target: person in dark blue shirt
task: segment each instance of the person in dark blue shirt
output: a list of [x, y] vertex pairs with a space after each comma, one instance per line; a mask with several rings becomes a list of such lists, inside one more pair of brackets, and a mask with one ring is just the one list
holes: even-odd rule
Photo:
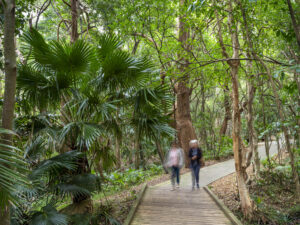
[[189, 157], [191, 161], [190, 160], [190, 165], [192, 177], [192, 190], [194, 190], [196, 183], [198, 190], [199, 188], [199, 174], [201, 166], [202, 151], [201, 148], [199, 148], [197, 140], [191, 140], [190, 143]]

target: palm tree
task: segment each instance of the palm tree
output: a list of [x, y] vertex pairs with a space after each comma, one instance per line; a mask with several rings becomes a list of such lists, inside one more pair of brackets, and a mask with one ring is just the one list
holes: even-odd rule
[[[97, 167], [91, 163], [91, 157], [101, 160], [108, 166], [115, 161], [110, 152], [109, 140], [117, 135], [122, 136], [121, 120], [126, 127], [134, 127], [138, 142], [144, 137], [154, 138], [158, 140], [161, 135], [172, 135], [173, 131], [168, 125], [169, 120], [165, 113], [171, 105], [171, 99], [167, 88], [153, 83], [154, 68], [150, 61], [144, 58], [135, 58], [121, 48], [122, 44], [118, 38], [112, 35], [99, 35], [97, 46], [92, 46], [81, 40], [71, 43], [53, 41], [47, 42], [36, 30], [32, 29], [24, 35], [24, 50], [32, 49], [27, 65], [19, 65], [17, 84], [20, 100], [25, 99], [30, 102], [32, 116], [35, 122], [39, 121], [39, 130], [32, 122], [31, 137], [26, 148], [26, 157], [32, 168], [30, 179], [38, 187], [34, 193], [30, 193], [29, 197], [34, 195], [35, 198], [48, 199], [46, 207], [41, 205], [42, 211], [30, 215], [31, 220], [35, 217], [39, 222], [43, 210], [59, 216], [55, 210], [55, 203], [69, 196], [76, 204], [88, 200], [95, 191], [99, 190], [99, 178], [91, 174], [92, 166]], [[36, 113], [37, 108], [43, 115], [50, 114], [56, 114], [50, 122], [40, 122]], [[28, 214], [32, 210], [23, 210]]]

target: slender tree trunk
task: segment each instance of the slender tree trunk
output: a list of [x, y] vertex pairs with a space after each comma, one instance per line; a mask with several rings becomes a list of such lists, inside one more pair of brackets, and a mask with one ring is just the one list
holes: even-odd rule
[[[192, 124], [190, 109], [190, 97], [191, 91], [189, 87], [188, 88], [189, 83], [189, 79], [187, 75], [183, 75], [182, 79], [176, 84], [175, 88], [177, 105], [176, 116], [176, 127], [178, 134], [178, 138], [180, 146], [182, 147], [186, 155], [185, 160], [185, 164], [187, 168], [189, 165], [188, 150], [189, 152], [189, 141], [196, 138], [196, 134], [194, 128]], [[179, 41], [184, 49], [188, 48], [188, 43], [187, 43], [189, 36], [189, 32], [187, 27], [185, 23], [185, 16], [179, 16]], [[184, 62], [184, 65], [180, 65], [180, 72], [185, 73], [188, 66], [188, 60], [181, 56], [179, 52], [179, 57], [182, 62]], [[185, 0], [179, 0], [180, 7], [184, 7]]]
[[[295, 70], [294, 75], [294, 79], [297, 85], [298, 91], [298, 106], [300, 109], [300, 80], [299, 82], [300, 73], [297, 73]], [[296, 141], [298, 149], [300, 146], [300, 112], [298, 109], [298, 120], [297, 118], [298, 126], [298, 132], [296, 136], [296, 140], [298, 141]]]
[[[201, 87], [201, 117], [204, 118], [205, 118], [205, 102], [206, 104], [205, 91], [204, 82], [203, 74], [201, 74], [202, 78]], [[207, 132], [206, 119], [203, 119], [202, 124], [201, 131], [202, 135], [202, 142], [204, 145], [204, 142], [207, 150], [209, 146], [208, 145]]]
[[230, 104], [229, 89], [227, 85], [224, 90], [224, 102], [225, 114], [220, 131], [220, 134], [221, 138], [226, 135], [227, 127], [228, 127], [228, 123], [231, 119], [231, 109]]
[[281, 164], [281, 158], [282, 156], [280, 143], [280, 139], [278, 135], [276, 135], [277, 150], [278, 154], [278, 159], [280, 166]]
[[72, 43], [76, 41], [77, 40], [79, 36], [78, 31], [78, 1], [80, 0], [70, 0], [71, 10], [71, 19], [72, 17], [71, 24], [71, 41]]
[[[233, 149], [235, 162], [235, 165], [238, 187], [241, 204], [242, 211], [245, 217], [252, 218], [254, 209], [254, 204], [250, 196], [249, 191], [246, 184], [246, 178], [248, 177], [246, 171], [246, 166], [243, 160], [245, 157], [246, 152], [243, 151], [240, 134], [241, 128], [241, 118], [239, 104], [239, 91], [238, 72], [240, 64], [240, 60], [230, 60], [227, 62], [230, 67], [230, 71], [232, 84], [232, 94], [233, 100], [232, 104], [233, 108], [233, 114], [232, 118], [233, 122], [232, 129]], [[237, 59], [239, 58], [239, 49], [238, 30], [238, 26], [235, 22], [233, 15], [233, 8], [232, 1], [228, 0], [228, 23], [229, 31], [231, 35], [232, 49], [233, 53], [232, 58]], [[222, 29], [217, 10], [215, 12], [217, 18], [218, 36], [219, 41], [221, 48], [222, 53], [225, 58], [231, 58], [227, 52], [224, 42], [223, 43]]]
[[163, 150], [159, 141], [160, 140], [155, 139], [155, 143], [157, 148], [157, 150], [160, 160], [165, 172], [168, 173], [168, 170], [165, 168], [164, 163], [164, 156], [165, 158]]
[[[264, 134], [264, 138], [265, 150], [267, 158], [268, 163], [269, 167], [271, 164], [270, 160], [270, 156], [269, 151], [270, 151], [269, 136], [268, 134]], [[266, 119], [265, 110], [264, 98], [262, 94], [264, 93], [261, 93], [261, 101], [263, 117], [263, 124], [265, 131], [267, 128], [267, 123]]]
[[135, 146], [135, 169], [139, 169], [140, 165], [140, 152], [139, 154], [140, 150], [140, 144], [139, 137], [136, 137], [135, 144], [134, 148]]
[[294, 11], [290, 0], [286, 0], [287, 2], [287, 6], [288, 4], [289, 11], [291, 18], [293, 27], [296, 37], [296, 39], [298, 44], [299, 50], [300, 48], [300, 36], [299, 25], [298, 25], [295, 17], [295, 13]]
[[251, 218], [253, 213], [254, 205], [252, 200], [250, 197], [249, 191], [247, 187], [245, 178], [247, 177], [246, 169], [243, 165], [243, 155], [245, 154], [241, 146], [241, 139], [240, 135], [241, 125], [241, 119], [239, 105], [239, 101], [238, 78], [238, 67], [234, 66], [235, 67], [231, 67], [232, 84], [233, 94], [233, 129], [232, 127], [233, 148], [237, 178], [242, 211], [245, 216]]
[[121, 152], [120, 147], [121, 149], [122, 138], [120, 137], [116, 137], [115, 140], [115, 150], [116, 164], [116, 168], [119, 169], [121, 168]]
[[[4, 56], [5, 82], [4, 99], [2, 117], [2, 127], [6, 129], [12, 130], [13, 126], [14, 111], [15, 103], [16, 81], [16, 61], [15, 30], [15, 0], [5, 0], [1, 1], [4, 12]], [[10, 224], [10, 209], [9, 211], [10, 204], [8, 203], [0, 207], [0, 225], [6, 225]], [[3, 135], [3, 140], [8, 143], [11, 143], [12, 139], [11, 135]]]
[[[253, 114], [253, 104], [255, 93], [256, 88], [254, 87], [252, 83], [254, 81], [249, 81], [248, 84], [248, 101], [247, 105], [248, 107], [247, 117], [247, 121], [249, 136], [249, 142], [250, 150], [254, 156], [255, 173], [256, 177], [259, 177], [260, 169], [260, 160], [258, 152], [258, 146], [257, 135], [254, 127]], [[252, 67], [252, 65], [248, 65], [251, 67]]]
[[[16, 83], [16, 76], [17, 72], [16, 69], [15, 34], [15, 0], [5, 0], [3, 4], [4, 12], [4, 54], [4, 59], [5, 65], [4, 63], [5, 75], [5, 82], [4, 99], [2, 117], [2, 127], [6, 129], [12, 130], [13, 126], [14, 110], [15, 103]], [[5, 139], [9, 142], [11, 141], [11, 135], [5, 135]]]

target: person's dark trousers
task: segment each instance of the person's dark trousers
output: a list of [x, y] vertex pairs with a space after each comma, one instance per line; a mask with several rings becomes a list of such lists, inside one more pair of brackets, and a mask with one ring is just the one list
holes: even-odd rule
[[171, 181], [173, 186], [175, 186], [175, 177], [176, 179], [176, 183], [179, 185], [180, 180], [179, 179], [180, 173], [179, 175], [180, 170], [179, 167], [177, 167], [173, 166], [172, 168]]
[[195, 187], [195, 183], [196, 183], [198, 188], [199, 188], [199, 179], [200, 165], [198, 164], [194, 165], [192, 165], [191, 168], [192, 172], [191, 170], [192, 176], [192, 185], [193, 189]]

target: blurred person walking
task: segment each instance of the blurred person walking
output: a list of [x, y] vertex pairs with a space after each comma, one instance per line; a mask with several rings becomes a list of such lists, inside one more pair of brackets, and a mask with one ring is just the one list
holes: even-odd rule
[[195, 183], [197, 187], [198, 190], [200, 188], [199, 183], [199, 174], [201, 166], [205, 166], [200, 163], [204, 164], [202, 158], [202, 151], [200, 147], [198, 145], [198, 141], [196, 140], [191, 140], [189, 144], [190, 144], [189, 157], [191, 161], [190, 160], [190, 164], [192, 179], [192, 190], [196, 189], [195, 188]]
[[180, 170], [184, 165], [184, 156], [183, 151], [178, 145], [176, 142], [173, 142], [170, 149], [167, 154], [166, 158], [165, 163], [166, 168], [168, 168], [171, 174], [171, 181], [172, 187], [171, 191], [174, 191], [175, 189], [175, 178], [176, 180], [176, 187], [179, 188], [180, 180]]

